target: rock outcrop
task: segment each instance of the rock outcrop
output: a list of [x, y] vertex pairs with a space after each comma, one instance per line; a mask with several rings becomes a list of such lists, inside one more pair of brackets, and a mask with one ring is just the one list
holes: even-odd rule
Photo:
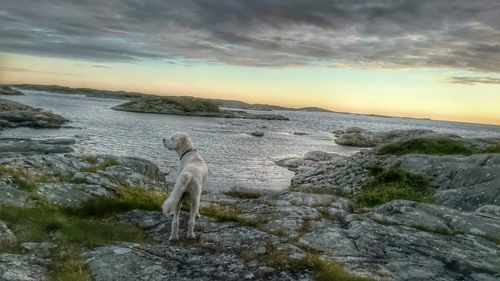
[[[0, 155], [0, 166], [11, 171], [23, 171], [31, 177], [42, 181], [33, 183], [36, 190], [37, 195], [52, 203], [61, 205], [74, 206], [91, 199], [114, 196], [119, 185], [125, 185], [164, 190], [166, 187], [165, 176], [156, 165], [149, 161], [142, 159], [130, 157], [115, 157], [108, 155], [97, 155], [55, 154], [38, 154], [26, 155], [21, 158], [17, 154]], [[29, 194], [18, 187], [11, 177], [7, 174], [0, 177], [0, 190], [5, 192], [0, 195], [0, 203], [11, 204], [19, 206], [28, 206], [32, 204]]]
[[387, 166], [398, 166], [407, 171], [423, 175], [427, 178], [431, 179], [432, 184], [436, 190], [436, 195], [440, 202], [445, 205], [456, 209], [472, 211], [484, 205], [495, 205], [500, 206], [500, 154], [490, 153], [492, 154], [481, 154], [469, 156], [448, 156], [426, 155], [406, 155], [399, 157], [392, 157], [382, 162]]
[[355, 127], [351, 127], [343, 131], [336, 131], [335, 134], [336, 135], [335, 142], [340, 145], [348, 146], [361, 147], [374, 147], [378, 145], [391, 142], [405, 138], [430, 135], [435, 134], [433, 131], [429, 130], [420, 129], [406, 130], [395, 130], [387, 132], [374, 132], [366, 130], [361, 128]]
[[6, 128], [26, 127], [41, 128], [60, 128], [64, 123], [68, 122], [68, 120], [56, 114], [28, 106], [12, 101], [0, 99], [0, 130]]

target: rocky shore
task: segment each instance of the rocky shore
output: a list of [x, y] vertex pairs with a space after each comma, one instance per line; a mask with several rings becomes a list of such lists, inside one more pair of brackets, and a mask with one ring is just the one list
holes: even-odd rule
[[[160, 213], [160, 206], [171, 188], [164, 175], [154, 163], [144, 159], [106, 155], [79, 154], [69, 150], [74, 142], [67, 139], [43, 140], [0, 140], [0, 280], [296, 280], [497, 280], [500, 276], [500, 159], [496, 140], [472, 140], [450, 139], [430, 133], [414, 135], [403, 132], [400, 136], [379, 144], [374, 148], [347, 157], [318, 151], [310, 152], [299, 158], [284, 159], [276, 163], [296, 172], [289, 190], [269, 191], [235, 187], [223, 193], [203, 193], [201, 215], [196, 224], [197, 239], [184, 238], [188, 212], [182, 211], [180, 241], [169, 242], [171, 219]], [[429, 145], [419, 146], [423, 142], [438, 147], [454, 147], [444, 155], [428, 149]]]

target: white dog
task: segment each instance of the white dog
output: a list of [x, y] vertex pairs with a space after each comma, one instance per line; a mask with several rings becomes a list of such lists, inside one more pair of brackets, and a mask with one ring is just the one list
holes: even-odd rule
[[189, 195], [191, 200], [190, 218], [188, 223], [187, 238], [195, 238], [194, 229], [195, 221], [195, 217], [199, 215], [199, 206], [202, 188], [208, 174], [208, 170], [203, 159], [193, 146], [188, 134], [184, 133], [177, 133], [169, 139], [163, 139], [163, 144], [167, 149], [176, 151], [180, 158], [179, 174], [172, 192], [162, 206], [163, 213], [167, 216], [173, 216], [171, 235], [169, 239], [173, 241], [178, 239], [178, 234], [179, 218], [181, 207], [181, 200], [184, 195]]

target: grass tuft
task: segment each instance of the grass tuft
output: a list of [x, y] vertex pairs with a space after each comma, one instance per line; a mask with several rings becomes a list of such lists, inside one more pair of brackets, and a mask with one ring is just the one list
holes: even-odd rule
[[[97, 164], [93, 164], [90, 166], [81, 168], [80, 171], [82, 172], [86, 172], [95, 173], [100, 170], [104, 170], [109, 167], [112, 166], [119, 165], [120, 163], [117, 159], [109, 158], [107, 159], [106, 159], [102, 162]], [[86, 162], [92, 163], [92, 161], [88, 161]]]
[[480, 150], [466, 144], [462, 140], [447, 138], [416, 138], [408, 140], [389, 144], [382, 147], [378, 150], [377, 154], [381, 155], [390, 154], [394, 155], [417, 154], [451, 155], [469, 155], [482, 152]]
[[219, 222], [235, 222], [242, 226], [245, 226], [259, 228], [268, 221], [261, 219], [248, 219], [240, 217], [241, 210], [236, 207], [232, 205], [224, 205], [212, 204], [206, 207], [200, 209], [200, 214], [209, 217], [216, 219]]
[[115, 197], [110, 197], [98, 198], [84, 202], [79, 207], [71, 208], [67, 208], [66, 211], [72, 214], [82, 217], [102, 217], [111, 214], [128, 211], [136, 209], [151, 210], [160, 210], [161, 206], [169, 194], [166, 192], [160, 192], [138, 187], [120, 186]]
[[500, 153], [500, 142], [498, 142], [488, 147], [483, 151], [486, 153]]
[[52, 174], [45, 174], [41, 175], [32, 173], [26, 170], [20, 169], [16, 169], [6, 166], [0, 166], [0, 175], [6, 175], [12, 177], [13, 183], [20, 189], [30, 193], [36, 190], [36, 185], [40, 183], [49, 183], [62, 182], [72, 178], [74, 174], [70, 173], [52, 172]]
[[371, 167], [370, 170], [374, 176], [374, 180], [362, 189], [362, 191], [355, 196], [352, 207], [356, 210], [366, 207], [370, 208], [393, 200], [400, 199], [418, 202], [435, 202], [435, 198], [427, 180], [423, 176], [406, 172], [398, 168], [384, 169], [381, 167]]
[[4, 220], [11, 224], [15, 233], [19, 243], [28, 242], [42, 242], [52, 239], [55, 233], [58, 241], [66, 244], [70, 244], [90, 247], [103, 245], [113, 241], [128, 241], [132, 242], [147, 241], [147, 236], [142, 230], [134, 226], [110, 220], [97, 220], [93, 218], [83, 218], [70, 214], [59, 208], [37, 207], [32, 208], [2, 205], [0, 208], [0, 219]]
[[69, 280], [74, 281], [92, 281], [90, 271], [84, 263], [80, 255], [81, 251], [79, 248], [72, 246], [68, 246], [66, 247], [60, 247], [52, 257], [54, 259], [51, 266], [50, 271], [50, 279], [54, 281], [65, 281]]
[[340, 265], [334, 262], [321, 259], [317, 253], [307, 253], [307, 255], [301, 259], [291, 259], [286, 253], [276, 250], [273, 245], [268, 244], [267, 249], [267, 253], [260, 255], [250, 251], [246, 251], [242, 255], [243, 258], [248, 261], [253, 260], [259, 260], [263, 262], [267, 265], [282, 270], [288, 270], [296, 272], [311, 271], [317, 281], [368, 281], [372, 279], [359, 277], [347, 271]]

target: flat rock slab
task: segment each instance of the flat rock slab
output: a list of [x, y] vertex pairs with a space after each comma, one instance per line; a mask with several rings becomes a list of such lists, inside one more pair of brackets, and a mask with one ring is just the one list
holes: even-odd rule
[[393, 166], [398, 166], [407, 171], [424, 175], [432, 180], [432, 184], [436, 189], [436, 195], [440, 202], [449, 207], [461, 210], [472, 211], [484, 205], [493, 205], [500, 206], [500, 154], [478, 154], [480, 155], [464, 156], [408, 155], [397, 158], [390, 158], [385, 161], [386, 165]]
[[93, 280], [99, 281], [156, 280], [173, 280], [180, 281], [213, 280], [298, 280], [284, 274], [259, 264], [248, 265], [238, 255], [221, 252], [216, 249], [185, 245], [181, 246], [169, 245], [142, 245], [126, 243], [121, 243], [117, 245], [100, 247], [84, 254], [83, 256], [92, 273]]
[[27, 255], [0, 253], [0, 280], [5, 281], [44, 281], [49, 280], [48, 275], [48, 271], [44, 266], [40, 265], [40, 261], [33, 256]]
[[75, 143], [73, 142], [65, 141], [61, 142], [55, 141], [56, 142], [41, 140], [22, 139], [8, 138], [2, 138], [0, 141], [0, 153], [10, 153], [33, 154], [47, 154], [70, 153], [75, 151], [68, 145]]
[[94, 198], [111, 196], [110, 192], [103, 187], [98, 185], [81, 184], [65, 183], [48, 183], [46, 184], [41, 184], [37, 185], [37, 194], [45, 198], [50, 202], [62, 205], [71, 206], [76, 206], [84, 202]]
[[324, 220], [311, 222], [310, 232], [306, 234], [299, 240], [299, 244], [322, 252], [325, 257], [340, 263], [352, 271], [381, 280], [495, 280], [500, 274], [500, 245], [473, 236], [463, 235], [446, 235], [417, 230], [413, 228], [399, 225], [386, 225], [377, 223], [365, 217], [357, 215], [348, 215], [344, 220], [336, 221]]
[[497, 216], [479, 211], [473, 212], [465, 212], [438, 205], [419, 203], [402, 200], [395, 200], [375, 208], [369, 217], [382, 223], [404, 225], [426, 230], [430, 232], [454, 234], [466, 234], [488, 238], [488, 239], [500, 241], [500, 216]]

